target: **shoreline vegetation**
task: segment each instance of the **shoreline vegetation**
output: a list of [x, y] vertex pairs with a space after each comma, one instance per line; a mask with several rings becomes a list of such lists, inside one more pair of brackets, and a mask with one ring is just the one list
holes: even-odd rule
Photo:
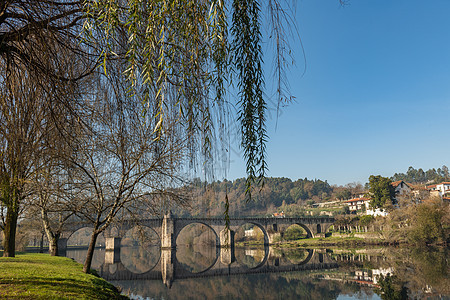
[[[318, 247], [316, 248], [335, 246], [363, 246], [368, 245], [377, 246], [375, 245], [384, 246], [406, 245], [413, 244], [405, 240], [389, 240], [384, 238], [378, 233], [341, 233], [333, 232], [331, 236], [324, 237], [306, 238], [294, 240], [286, 240], [278, 241], [270, 245], [271, 247], [278, 248], [299, 248]], [[262, 241], [249, 240], [251, 241], [236, 242], [236, 247], [246, 247], [259, 246], [264, 245]], [[424, 246], [448, 246], [447, 242], [436, 242], [438, 243], [424, 244]]]
[[82, 272], [83, 265], [76, 262], [69, 258], [53, 256], [47, 254], [21, 253], [12, 258], [8, 258], [0, 257], [0, 298], [5, 299], [116, 299], [130, 299], [121, 294], [115, 286], [94, 274], [87, 274]]

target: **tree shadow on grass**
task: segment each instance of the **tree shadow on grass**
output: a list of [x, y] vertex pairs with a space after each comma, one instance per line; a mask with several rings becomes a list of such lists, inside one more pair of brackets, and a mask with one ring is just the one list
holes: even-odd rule
[[51, 297], [58, 296], [71, 297], [78, 296], [82, 296], [88, 299], [122, 299], [118, 291], [114, 286], [99, 278], [94, 278], [85, 281], [72, 279], [60, 278], [56, 278], [50, 279], [42, 277], [36, 277], [19, 281], [12, 279], [3, 279], [0, 281], [0, 285], [6, 284], [7, 285], [12, 285], [14, 289], [14, 295], [21, 296], [16, 293], [23, 289], [26, 298], [28, 296], [30, 291], [36, 290], [37, 295], [42, 297], [47, 296]]

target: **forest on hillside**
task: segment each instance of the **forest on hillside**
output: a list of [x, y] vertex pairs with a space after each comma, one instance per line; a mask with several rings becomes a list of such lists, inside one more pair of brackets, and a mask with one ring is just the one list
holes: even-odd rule
[[[174, 214], [181, 216], [222, 216], [225, 210], [226, 197], [228, 197], [230, 216], [268, 216], [283, 209], [291, 215], [303, 215], [306, 208], [315, 203], [337, 200], [344, 200], [359, 196], [367, 192], [368, 186], [360, 183], [350, 183], [343, 186], [331, 185], [325, 180], [303, 178], [294, 181], [288, 178], [280, 177], [267, 177], [262, 189], [254, 190], [250, 201], [245, 201], [245, 178], [240, 178], [233, 181], [227, 180], [206, 183], [197, 178], [192, 181], [189, 187], [189, 194], [191, 199], [189, 208], [173, 208]], [[449, 170], [444, 164], [441, 168], [425, 170], [411, 167], [404, 173], [395, 173], [390, 179], [394, 181], [401, 180], [413, 184], [424, 184], [439, 183], [445, 181], [450, 181]]]
[[437, 169], [433, 168], [425, 171], [421, 168], [417, 169], [411, 166], [408, 169], [406, 173], [396, 173], [391, 177], [392, 181], [402, 180], [408, 183], [419, 184], [433, 184], [440, 183], [446, 181], [450, 181], [450, 176], [448, 167], [444, 164], [442, 167]]
[[278, 211], [280, 207], [293, 206], [304, 207], [311, 204], [330, 200], [331, 199], [347, 199], [364, 192], [363, 186], [359, 183], [352, 183], [345, 186], [332, 186], [326, 181], [318, 179], [299, 179], [295, 181], [285, 177], [277, 178], [269, 177], [265, 179], [263, 188], [257, 190], [252, 193], [252, 198], [249, 202], [245, 200], [245, 178], [240, 178], [233, 181], [225, 180], [207, 184], [196, 178], [192, 183], [190, 187], [192, 198], [190, 209], [176, 209], [174, 212], [178, 215], [186, 216], [191, 215], [222, 216], [224, 211], [227, 196], [228, 198], [230, 216], [266, 216]]

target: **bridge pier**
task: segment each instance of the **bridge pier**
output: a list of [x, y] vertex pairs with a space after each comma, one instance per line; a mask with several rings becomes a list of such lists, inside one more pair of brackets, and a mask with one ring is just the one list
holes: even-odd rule
[[120, 248], [121, 238], [114, 237], [112, 238], [105, 238], [105, 263], [109, 264], [113, 264], [121, 262], [120, 261]]
[[174, 220], [172, 219], [172, 215], [170, 211], [163, 217], [161, 236], [161, 248], [164, 249], [169, 249], [176, 248], [175, 242], [173, 241], [174, 231]]
[[113, 250], [106, 250], [105, 253], [105, 263], [108, 264], [113, 264], [120, 263], [120, 247]]
[[120, 248], [121, 238], [115, 237], [111, 238], [105, 238], [105, 250], [115, 250]]
[[231, 265], [232, 263], [236, 261], [234, 250], [234, 247], [231, 247], [227, 248], [220, 248], [220, 260], [223, 264], [227, 265]]
[[161, 252], [161, 271], [163, 283], [169, 288], [170, 288], [174, 280], [174, 265], [173, 260], [176, 254], [175, 253], [173, 249], [162, 249]]
[[220, 245], [221, 248], [234, 248], [234, 231], [230, 230], [231, 229], [224, 228], [224, 229], [220, 231], [219, 235]]

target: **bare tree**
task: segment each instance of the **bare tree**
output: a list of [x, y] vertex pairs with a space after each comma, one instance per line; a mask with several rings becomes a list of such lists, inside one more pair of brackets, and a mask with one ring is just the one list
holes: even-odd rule
[[33, 218], [40, 214], [42, 222], [42, 226], [49, 242], [49, 253], [53, 256], [59, 255], [58, 242], [61, 234], [66, 228], [68, 221], [79, 221], [79, 218], [74, 218], [76, 210], [76, 204], [77, 198], [72, 195], [70, 188], [70, 178], [67, 169], [48, 161], [37, 173], [33, 174], [30, 184], [30, 189], [32, 190], [27, 208], [25, 212], [25, 217]]
[[64, 133], [68, 118], [73, 118], [77, 110], [76, 103], [72, 101], [76, 98], [74, 86], [76, 81], [90, 73], [95, 63], [75, 38], [81, 29], [82, 9], [82, 1], [32, 1], [8, 0], [0, 2], [0, 178], [1, 200], [3, 208], [2, 227], [4, 234], [4, 256], [14, 256], [17, 219], [29, 192], [30, 179], [48, 162], [44, 157], [49, 146], [50, 133], [57, 131], [62, 137]]
[[[131, 97], [127, 95], [127, 87], [120, 76], [121, 69], [119, 63], [109, 71], [109, 77], [101, 76], [94, 81], [98, 85], [90, 96], [85, 98], [85, 117], [90, 123], [72, 144], [72, 155], [66, 158], [71, 170], [71, 183], [73, 194], [78, 196], [77, 215], [90, 222], [94, 226], [83, 271], [89, 271], [96, 240], [99, 234], [105, 230], [116, 219], [126, 215], [141, 213], [147, 204], [154, 205], [154, 201], [162, 195], [171, 197], [171, 201], [179, 202], [184, 199], [175, 196], [168, 187], [174, 187], [180, 184], [181, 163], [185, 157], [184, 138], [180, 132], [179, 124], [175, 118], [171, 123], [167, 122], [162, 129], [163, 133], [155, 131], [155, 119], [142, 114], [142, 100], [137, 96]], [[118, 76], [114, 77], [114, 71]]]

